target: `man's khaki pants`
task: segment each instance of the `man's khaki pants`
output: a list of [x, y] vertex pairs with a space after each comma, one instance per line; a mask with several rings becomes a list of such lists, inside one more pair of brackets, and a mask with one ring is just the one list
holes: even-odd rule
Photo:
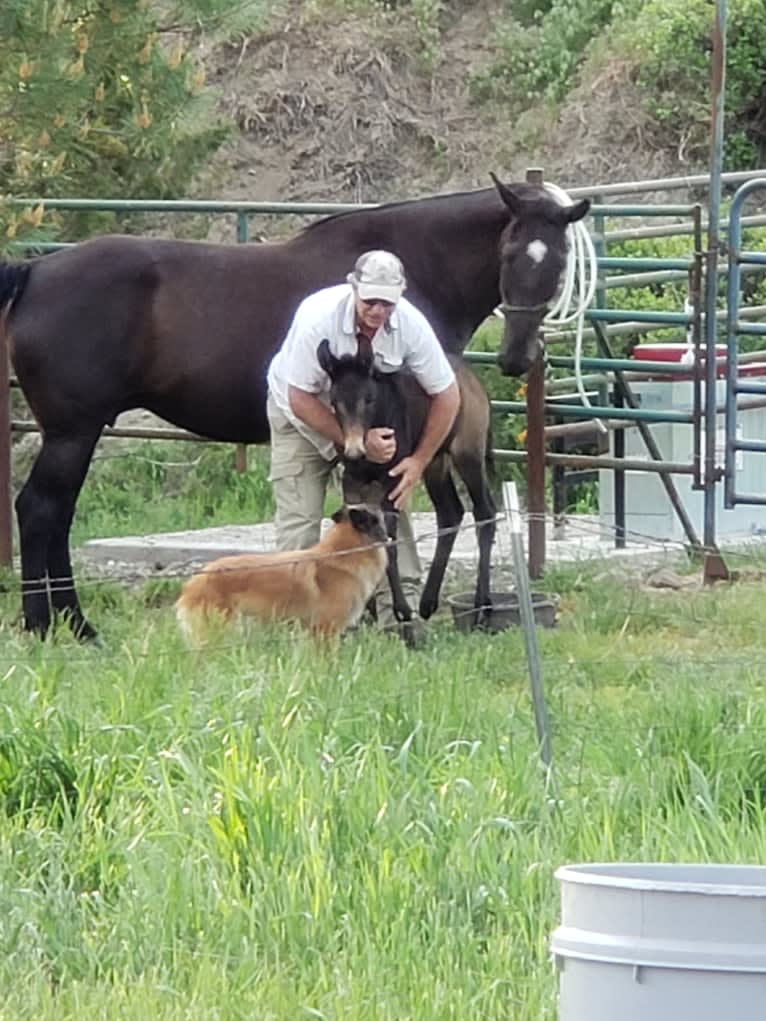
[[[323, 457], [310, 441], [304, 437], [278, 409], [269, 395], [267, 403], [267, 412], [271, 433], [271, 463], [270, 478], [276, 505], [275, 523], [276, 543], [279, 550], [304, 549], [319, 541], [327, 486], [335, 464]], [[413, 612], [417, 611], [421, 567], [409, 516], [406, 512], [400, 512], [398, 526], [398, 561], [403, 590]], [[394, 623], [388, 580], [384, 578], [375, 595], [378, 622], [384, 626]]]

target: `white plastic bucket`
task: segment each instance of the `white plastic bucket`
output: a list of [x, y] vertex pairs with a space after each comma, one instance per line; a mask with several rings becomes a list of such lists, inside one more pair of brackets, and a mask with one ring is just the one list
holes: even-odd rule
[[713, 1021], [764, 1021], [766, 1017], [766, 866], [625, 863], [572, 865], [559, 868], [555, 874], [561, 885], [561, 925], [553, 932], [551, 946], [559, 971], [559, 1021]]

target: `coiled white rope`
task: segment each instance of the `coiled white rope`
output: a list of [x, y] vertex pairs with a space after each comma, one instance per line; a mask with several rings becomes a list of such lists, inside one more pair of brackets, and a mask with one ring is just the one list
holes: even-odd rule
[[[581, 363], [585, 314], [594, 297], [598, 281], [598, 270], [597, 257], [591, 236], [584, 222], [580, 220], [567, 226], [568, 253], [566, 266], [557, 298], [545, 316], [542, 327], [544, 332], [552, 332], [574, 322], [575, 334], [574, 371], [577, 391], [584, 406], [591, 408], [582, 377]], [[574, 204], [568, 194], [555, 184], [545, 182], [544, 187], [561, 205], [566, 206]], [[603, 434], [607, 431], [601, 420], [596, 419], [596, 426]], [[503, 312], [499, 308], [495, 313], [503, 318]]]
[[[591, 408], [582, 377], [581, 364], [585, 313], [594, 297], [598, 281], [598, 266], [596, 253], [591, 236], [583, 221], [579, 220], [567, 227], [568, 254], [563, 284], [558, 298], [544, 318], [543, 331], [553, 331], [568, 323], [575, 322], [575, 343], [574, 368], [577, 391], [584, 406]], [[561, 205], [571, 205], [572, 201], [566, 192], [554, 184], [546, 182], [544, 186]], [[607, 433], [606, 428], [601, 420], [597, 418], [596, 425], [600, 432]]]

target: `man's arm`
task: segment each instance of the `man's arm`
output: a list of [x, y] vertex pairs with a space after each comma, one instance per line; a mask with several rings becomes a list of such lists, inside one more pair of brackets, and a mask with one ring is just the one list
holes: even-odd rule
[[332, 410], [326, 405], [314, 394], [293, 385], [288, 385], [288, 403], [293, 414], [307, 425], [342, 449], [344, 444], [344, 438], [342, 430]]
[[405, 458], [390, 471], [390, 476], [399, 477], [399, 482], [390, 494], [390, 498], [397, 509], [401, 509], [412, 491], [420, 480], [424, 471], [439, 449], [450, 432], [460, 407], [460, 395], [457, 382], [453, 381], [447, 388], [429, 397], [430, 402], [427, 415], [419, 442], [413, 454]]

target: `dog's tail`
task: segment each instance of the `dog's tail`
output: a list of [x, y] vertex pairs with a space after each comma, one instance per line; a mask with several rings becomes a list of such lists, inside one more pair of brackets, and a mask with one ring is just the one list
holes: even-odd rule
[[176, 617], [179, 628], [187, 644], [193, 647], [198, 647], [200, 644], [200, 624], [201, 624], [199, 611], [192, 608], [182, 595], [176, 603], [175, 607], [176, 611]]
[[175, 605], [177, 623], [182, 634], [189, 645], [194, 648], [200, 648], [204, 643], [207, 618], [207, 607], [204, 597], [204, 574], [194, 576], [187, 581]]

